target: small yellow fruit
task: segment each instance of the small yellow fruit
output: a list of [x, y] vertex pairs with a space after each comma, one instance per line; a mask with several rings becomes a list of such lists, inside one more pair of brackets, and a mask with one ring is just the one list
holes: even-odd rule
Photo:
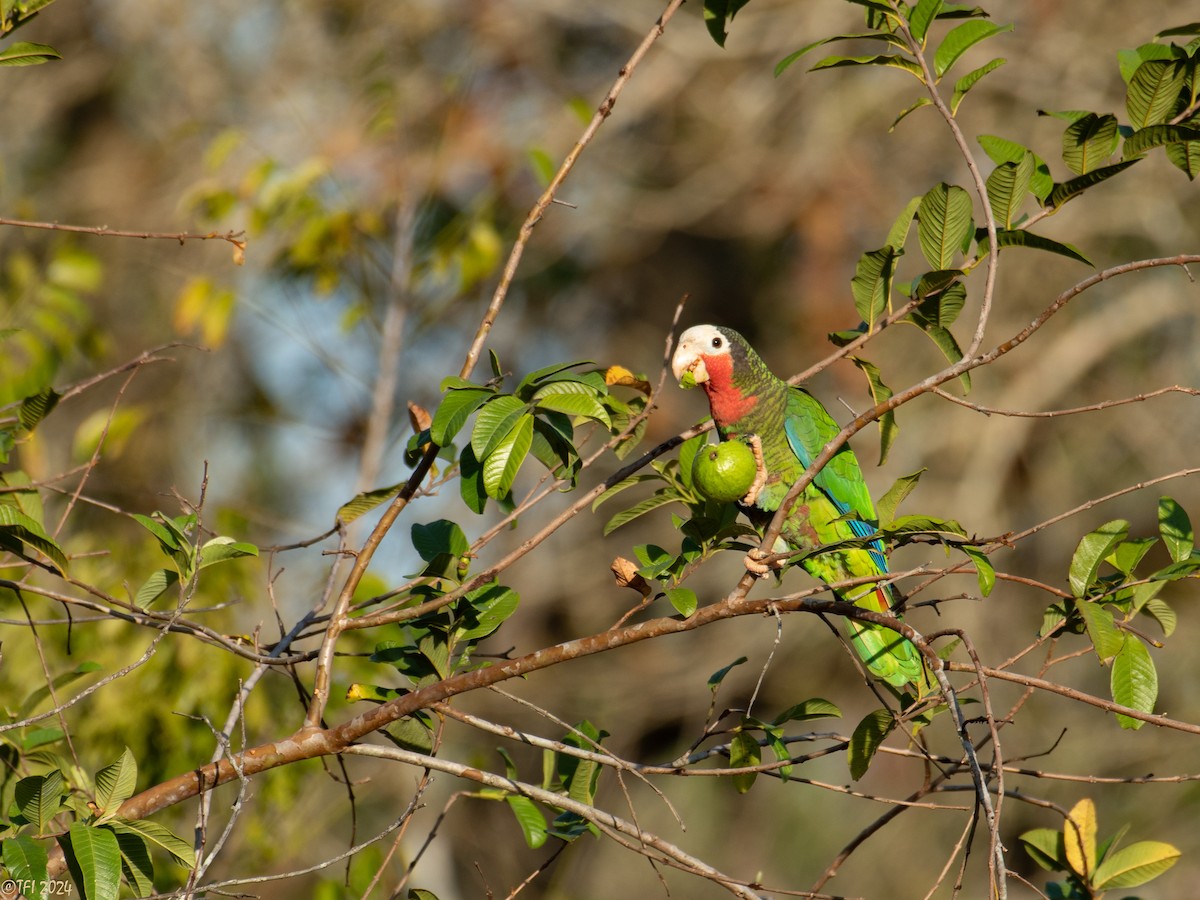
[[750, 448], [740, 440], [728, 440], [715, 445], [707, 445], [698, 452], [693, 461], [692, 472], [693, 483], [700, 492], [711, 499], [723, 502], [739, 500], [747, 493], [754, 481], [757, 471], [754, 455]]

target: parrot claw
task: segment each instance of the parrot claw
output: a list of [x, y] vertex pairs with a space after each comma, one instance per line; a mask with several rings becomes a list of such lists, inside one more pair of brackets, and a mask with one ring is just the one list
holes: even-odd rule
[[[762, 442], [758, 435], [752, 434], [745, 439], [755, 458], [756, 470], [755, 478], [746, 493], [739, 502], [745, 506], [753, 506], [760, 492], [765, 485], [767, 478], [767, 471], [762, 451]], [[750, 568], [749, 563], [746, 568]]]
[[772, 555], [758, 548], [750, 549], [744, 558], [744, 564], [748, 572], [757, 578], [762, 578], [769, 574], [777, 565], [773, 566], [771, 559]]

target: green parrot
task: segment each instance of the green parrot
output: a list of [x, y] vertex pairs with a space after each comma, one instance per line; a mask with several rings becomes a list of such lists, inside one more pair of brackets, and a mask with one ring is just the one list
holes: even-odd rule
[[[672, 359], [673, 374], [683, 386], [702, 385], [721, 439], [747, 439], [755, 449], [760, 474], [739, 505], [757, 528], [766, 527], [795, 482], [841, 429], [820, 402], [805, 390], [777, 378], [740, 334], [723, 326], [698, 325], [684, 331]], [[875, 509], [857, 459], [848, 444], [844, 444], [795, 500], [782, 528], [781, 537], [793, 551], [811, 552], [825, 545], [874, 534]], [[897, 633], [881, 625], [846, 619], [851, 643], [872, 674], [900, 690], [912, 684], [918, 697], [928, 695], [934, 684], [917, 648]], [[873, 541], [865, 547], [837, 549], [806, 556], [801, 563], [809, 573], [828, 584], [855, 578], [888, 573], [882, 542]], [[870, 583], [834, 590], [838, 598], [875, 611], [889, 613], [897, 599], [891, 585]], [[764, 575], [766, 567], [748, 557], [747, 568]]]

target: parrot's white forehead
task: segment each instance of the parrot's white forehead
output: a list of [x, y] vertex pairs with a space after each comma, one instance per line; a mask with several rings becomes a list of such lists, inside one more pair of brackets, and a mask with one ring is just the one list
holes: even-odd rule
[[708, 354], [715, 352], [727, 352], [729, 343], [728, 338], [714, 325], [697, 325], [689, 328], [682, 333], [680, 340], [680, 346], [686, 346]]

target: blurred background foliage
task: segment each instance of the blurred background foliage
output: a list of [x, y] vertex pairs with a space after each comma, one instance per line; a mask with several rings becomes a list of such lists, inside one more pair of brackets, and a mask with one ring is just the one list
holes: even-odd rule
[[[173, 490], [196, 501], [207, 470], [206, 521], [217, 531], [272, 546], [320, 534], [355, 491], [405, 478], [406, 400], [434, 408], [441, 378], [456, 371], [520, 221], [659, 9], [645, 0], [484, 2], [461, 0], [150, 3], [113, 0], [51, 7], [20, 35], [56, 47], [64, 61], [3, 72], [6, 123], [0, 133], [0, 213], [9, 217], [158, 231], [246, 229], [246, 266], [235, 268], [226, 242], [170, 244], [0, 228], [0, 403], [79, 379], [154, 347], [183, 341], [127, 386], [119, 408], [124, 430], [90, 477], [65, 541], [74, 554], [111, 548], [113, 532], [129, 534], [121, 556], [80, 560], [78, 575], [121, 595], [161, 563], [151, 539], [112, 510], [178, 512]], [[759, 0], [741, 12], [724, 50], [713, 45], [693, 4], [668, 27], [538, 228], [489, 345], [517, 375], [557, 360], [587, 358], [657, 376], [674, 307], [686, 292], [685, 325], [709, 320], [739, 328], [781, 375], [799, 371], [830, 351], [825, 334], [857, 323], [847, 287], [859, 254], [880, 244], [902, 205], [938, 180], [967, 182], [945, 131], [926, 110], [886, 128], [916, 97], [914, 81], [894, 72], [771, 72], [796, 47], [857, 24], [847, 4]], [[926, 396], [898, 411], [901, 433], [884, 470], [874, 470], [873, 431], [855, 441], [874, 490], [927, 465], [911, 510], [953, 517], [983, 536], [1025, 528], [1089, 499], [1194, 464], [1200, 421], [1183, 395], [1055, 420], [989, 417]], [[1031, 345], [976, 373], [972, 401], [1001, 409], [1048, 410], [1200, 381], [1196, 293], [1179, 271], [1157, 270], [1094, 288]], [[1119, 110], [1124, 93], [1115, 54], [1181, 22], [1179, 4], [1010, 1], [994, 12], [1017, 29], [992, 46], [1011, 63], [973, 93], [959, 115], [965, 131], [999, 133], [1057, 163], [1062, 125], [1036, 109]], [[746, 621], [579, 661], [562, 680], [510, 687], [570, 722], [590, 717], [625, 755], [652, 762], [674, 758], [698, 732], [710, 700], [704, 677], [742, 654], [761, 664], [775, 637], [774, 621]], [[70, 720], [92, 770], [132, 746], [146, 782], [192, 767], [213, 748], [204, 716], [220, 723], [246, 664], [180, 639], [116, 690], [98, 692]], [[761, 783], [745, 798], [713, 779], [664, 786], [687, 823], [687, 846], [723, 869], [761, 867], [765, 882], [807, 883], [881, 806], [809, 788]], [[671, 539], [666, 515], [600, 537], [604, 512], [579, 518], [507, 574], [524, 605], [504, 637], [522, 651], [605, 627], [626, 608], [606, 564], [638, 541]], [[1046, 222], [1043, 233], [1076, 244], [1100, 266], [1200, 245], [1195, 189], [1160, 154]], [[256, 805], [212, 875], [289, 870], [345, 850], [352, 812], [340, 772], [311, 763], [270, 772], [251, 786]], [[1085, 775], [1184, 774], [1195, 757], [1183, 735], [1122, 732], [1099, 711], [1041, 698], [1006, 739], [1007, 756], [1055, 752], [1031, 765]], [[416, 876], [444, 899], [509, 890], [547, 855], [525, 849], [503, 803], [457, 799]], [[229, 565], [204, 586], [218, 628], [270, 630], [272, 601], [291, 615], [314, 604], [329, 563], [308, 550]], [[852, 722], [874, 705], [831, 636], [808, 620], [790, 622], [759, 703], [774, 710], [813, 693], [830, 697]], [[1185, 855], [1162, 889], [1200, 878], [1194, 787], [1115, 787], [1099, 798], [1101, 820], [1177, 842]], [[1120, 515], [1151, 536], [1158, 493], [1171, 493], [1196, 515], [1200, 490], [1189, 481], [1121, 498], [1049, 531], [998, 565], [1060, 585], [1078, 534]], [[649, 895], [659, 876], [606, 841], [573, 846], [528, 894], [545, 897]], [[33, 478], [52, 478], [87, 458], [120, 388], [119, 379], [68, 402], [18, 454]], [[1015, 250], [998, 290], [990, 342], [1006, 338], [1087, 271], [1078, 262]], [[841, 893], [886, 896], [906, 864], [927, 872], [945, 858], [960, 822], [914, 811], [928, 837], [904, 859], [873, 865], [889, 837], [834, 882]], [[1041, 624], [1041, 597], [1007, 585], [981, 607], [956, 609], [956, 624], [987, 629], [990, 659], [1025, 645]], [[144, 647], [150, 635], [112, 622], [43, 629], [58, 669], [92, 658], [113, 666]], [[356, 788], [358, 837], [400, 814], [416, 777], [355, 760], [350, 775], [383, 783]], [[867, 354], [898, 389], [942, 366], [940, 355], [916, 329], [891, 329]], [[407, 523], [451, 516], [475, 536], [484, 526], [449, 492], [414, 503], [379, 566], [377, 586], [417, 568], [403, 537]], [[399, 333], [397, 409], [373, 459], [362, 459], [381, 343]], [[302, 711], [288, 679], [269, 677], [250, 703], [248, 741], [274, 735]], [[27, 632], [5, 625], [0, 691], [19, 698], [39, 684]], [[861, 374], [842, 362], [811, 385], [832, 410], [868, 406]], [[1193, 669], [1179, 658], [1165, 665], [1159, 709], [1183, 715], [1200, 704]], [[647, 434], [656, 443], [700, 418], [700, 399], [668, 388]], [[539, 717], [495, 693], [463, 704], [517, 726], [545, 729]], [[639, 784], [628, 784], [642, 828], [677, 834], [671, 814]], [[897, 795], [912, 772], [880, 759], [861, 786]], [[1064, 669], [1077, 687], [1105, 695], [1108, 673], [1087, 656]], [[446, 737], [495, 770], [494, 742], [453, 728]], [[746, 701], [758, 672], [752, 663], [729, 676], [724, 706]], [[719, 593], [740, 570], [734, 559], [716, 561], [698, 585]], [[845, 762], [836, 756], [806, 765], [805, 777], [842, 784]], [[722, 896], [715, 887], [665, 872], [676, 896]], [[320, 896], [354, 896], [364, 885], [360, 861], [347, 889], [327, 873]], [[1035, 791], [1070, 808], [1081, 785], [1041, 782]], [[421, 820], [426, 827], [458, 785], [442, 778]], [[1034, 810], [1010, 805], [1011, 834], [1045, 822]], [[389, 865], [398, 873], [420, 846], [415, 829]], [[1177, 654], [1200, 630], [1183, 604]], [[348, 661], [337, 686], [379, 674]], [[611, 782], [600, 802], [623, 803]], [[298, 896], [286, 883], [263, 896]]]

